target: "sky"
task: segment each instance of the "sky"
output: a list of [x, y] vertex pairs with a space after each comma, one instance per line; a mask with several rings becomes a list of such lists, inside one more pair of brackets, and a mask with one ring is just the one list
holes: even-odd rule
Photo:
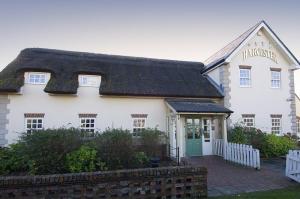
[[[237, 37], [242, 33], [261, 20], [265, 20], [296, 57], [300, 60], [300, 29], [299, 25], [300, 15], [300, 0], [250, 0], [246, 1], [236, 0], [117, 0], [0, 0], [0, 70], [12, 61], [23, 48], [37, 47], [77, 51], [112, 54], [180, 60], [197, 61], [202, 62], [215, 52]], [[295, 74], [296, 84], [296, 91], [300, 96], [300, 70]]]

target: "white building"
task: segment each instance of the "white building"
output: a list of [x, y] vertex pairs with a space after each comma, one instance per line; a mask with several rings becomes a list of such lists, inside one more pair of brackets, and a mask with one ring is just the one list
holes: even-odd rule
[[272, 132], [281, 135], [285, 133], [296, 133], [296, 113], [294, 89], [294, 70], [300, 66], [298, 61], [263, 20], [206, 61], [205, 65], [199, 62], [190, 62], [141, 58], [74, 52], [44, 49], [24, 49], [0, 74], [0, 145], [6, 145], [16, 141], [20, 133], [30, 129], [69, 127], [76, 127], [91, 131], [101, 131], [107, 128], [120, 128], [132, 130], [133, 134], [143, 128], [150, 127], [167, 132], [172, 147], [179, 147], [180, 157], [206, 155], [212, 154], [212, 140], [216, 138], [227, 139], [227, 127], [237, 122], [244, 122], [248, 126], [254, 126], [268, 132]]
[[300, 142], [300, 99], [298, 95], [295, 95], [296, 105], [296, 130], [298, 139]]

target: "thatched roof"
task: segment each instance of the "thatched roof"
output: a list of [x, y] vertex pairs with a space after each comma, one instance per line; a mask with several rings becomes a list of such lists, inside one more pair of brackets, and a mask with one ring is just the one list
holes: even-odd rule
[[23, 50], [14, 61], [9, 64], [0, 74], [0, 92], [19, 92], [20, 88], [24, 85], [24, 71], [45, 71], [51, 73], [51, 78], [45, 87], [44, 91], [48, 93], [63, 94], [76, 94], [78, 86], [78, 74], [96, 74], [102, 76], [99, 92], [102, 95], [144, 96], [181, 97], [223, 97], [221, 93], [200, 73], [203, 68], [203, 64], [199, 62], [190, 62], [143, 58], [98, 54], [35, 48], [34, 48]]

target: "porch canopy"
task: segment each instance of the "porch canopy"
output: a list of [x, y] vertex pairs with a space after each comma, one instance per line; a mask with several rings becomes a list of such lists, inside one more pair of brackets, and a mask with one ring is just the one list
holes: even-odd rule
[[166, 101], [170, 108], [175, 112], [183, 114], [207, 113], [209, 114], [213, 113], [218, 114], [224, 114], [224, 113], [229, 115], [234, 112], [226, 108], [222, 105], [214, 102], [210, 100], [192, 99], [177, 99], [171, 98], [173, 99], [166, 99]]

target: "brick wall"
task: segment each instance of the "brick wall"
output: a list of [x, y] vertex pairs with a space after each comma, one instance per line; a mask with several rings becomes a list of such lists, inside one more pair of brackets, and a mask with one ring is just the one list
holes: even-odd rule
[[168, 167], [141, 169], [100, 172], [83, 173], [50, 175], [36, 176], [19, 176], [0, 177], [0, 198], [88, 198], [207, 198], [207, 168], [199, 167], [181, 166], [183, 167]]

